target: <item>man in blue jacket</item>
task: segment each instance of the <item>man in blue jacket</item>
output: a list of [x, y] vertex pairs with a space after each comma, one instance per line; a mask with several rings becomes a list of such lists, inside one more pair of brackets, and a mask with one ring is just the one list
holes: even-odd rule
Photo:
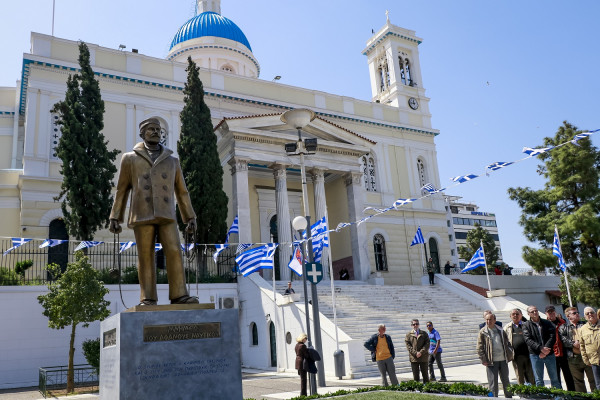
[[380, 324], [378, 328], [378, 334], [374, 334], [371, 338], [364, 343], [365, 348], [371, 352], [372, 361], [376, 361], [382, 378], [382, 386], [388, 386], [388, 382], [386, 374], [389, 375], [392, 385], [398, 385], [398, 380], [396, 376], [394, 362], [395, 352], [391, 337], [384, 332], [386, 332], [386, 328], [384, 324]]

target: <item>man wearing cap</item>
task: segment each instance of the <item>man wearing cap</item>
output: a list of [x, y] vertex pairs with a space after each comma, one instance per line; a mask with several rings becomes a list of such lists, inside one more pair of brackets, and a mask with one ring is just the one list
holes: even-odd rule
[[167, 273], [169, 284], [169, 297], [172, 304], [198, 303], [197, 298], [189, 296], [186, 286], [180, 242], [175, 211], [175, 199], [176, 197], [182, 219], [187, 225], [187, 232], [193, 232], [196, 228], [196, 218], [178, 159], [172, 156], [172, 151], [160, 144], [161, 128], [159, 120], [155, 118], [143, 120], [139, 125], [142, 142], [135, 145], [132, 152], [125, 153], [122, 157], [121, 165], [114, 202], [110, 217], [110, 232], [120, 233], [128, 198], [131, 191], [128, 227], [133, 229], [138, 249], [138, 275], [141, 289], [140, 305], [156, 305], [158, 299], [156, 287], [155, 244], [157, 236], [162, 246], [166, 260]]
[[554, 305], [548, 305], [545, 309], [545, 313], [549, 322], [550, 321], [554, 326], [556, 331], [556, 340], [553, 349], [555, 355], [558, 379], [561, 380], [561, 369], [563, 374], [568, 391], [575, 391], [575, 384], [569, 366], [568, 359], [565, 353], [559, 333], [559, 327], [565, 324], [565, 320], [561, 318], [559, 314], [557, 314]]

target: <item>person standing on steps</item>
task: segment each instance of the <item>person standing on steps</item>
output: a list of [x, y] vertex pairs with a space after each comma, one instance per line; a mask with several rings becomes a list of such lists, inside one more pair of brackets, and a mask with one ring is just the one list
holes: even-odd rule
[[431, 320], [426, 323], [427, 330], [429, 331], [429, 357], [428, 361], [429, 371], [429, 377], [430, 381], [436, 381], [433, 366], [434, 362], [436, 362], [441, 375], [440, 382], [447, 382], [447, 381], [441, 357], [442, 353], [441, 338], [437, 330], [434, 329]]
[[382, 378], [382, 386], [388, 386], [388, 382], [386, 374], [389, 376], [392, 385], [398, 385], [398, 380], [395, 371], [394, 359], [395, 357], [395, 352], [392, 340], [390, 336], [386, 334], [386, 328], [384, 324], [380, 324], [378, 327], [378, 333], [371, 336], [371, 338], [364, 343], [364, 347], [371, 352], [372, 361], [376, 362]]
[[419, 372], [420, 371], [423, 378], [423, 383], [429, 382], [428, 367], [428, 357], [429, 339], [428, 334], [424, 331], [419, 329], [419, 320], [414, 318], [411, 322], [412, 330], [406, 334], [405, 342], [409, 355], [414, 380], [418, 382], [420, 381]]
[[429, 283], [430, 285], [434, 285], [435, 265], [431, 257], [428, 261], [427, 264], [427, 270], [429, 277]]

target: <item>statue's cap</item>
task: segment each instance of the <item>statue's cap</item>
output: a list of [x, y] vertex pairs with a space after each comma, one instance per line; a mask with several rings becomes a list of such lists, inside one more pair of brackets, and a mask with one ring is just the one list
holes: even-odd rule
[[160, 126], [160, 121], [156, 118], [148, 118], [140, 123], [139, 126], [140, 131], [144, 129], [147, 125], [151, 124], [155, 124]]

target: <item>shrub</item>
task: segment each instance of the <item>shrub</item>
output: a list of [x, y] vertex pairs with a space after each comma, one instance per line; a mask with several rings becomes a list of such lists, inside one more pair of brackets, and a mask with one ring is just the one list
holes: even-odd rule
[[25, 274], [26, 270], [33, 266], [33, 260], [22, 260], [24, 261], [20, 261], [15, 264], [15, 272], [23, 278]]
[[17, 273], [11, 269], [6, 268], [4, 267], [0, 267], [0, 285], [4, 286], [8, 286], [19, 285], [19, 281], [20, 281], [19, 277]]
[[82, 349], [85, 357], [89, 365], [95, 368], [98, 375], [100, 372], [100, 337], [95, 339], [91, 339], [85, 340], [82, 344]]

